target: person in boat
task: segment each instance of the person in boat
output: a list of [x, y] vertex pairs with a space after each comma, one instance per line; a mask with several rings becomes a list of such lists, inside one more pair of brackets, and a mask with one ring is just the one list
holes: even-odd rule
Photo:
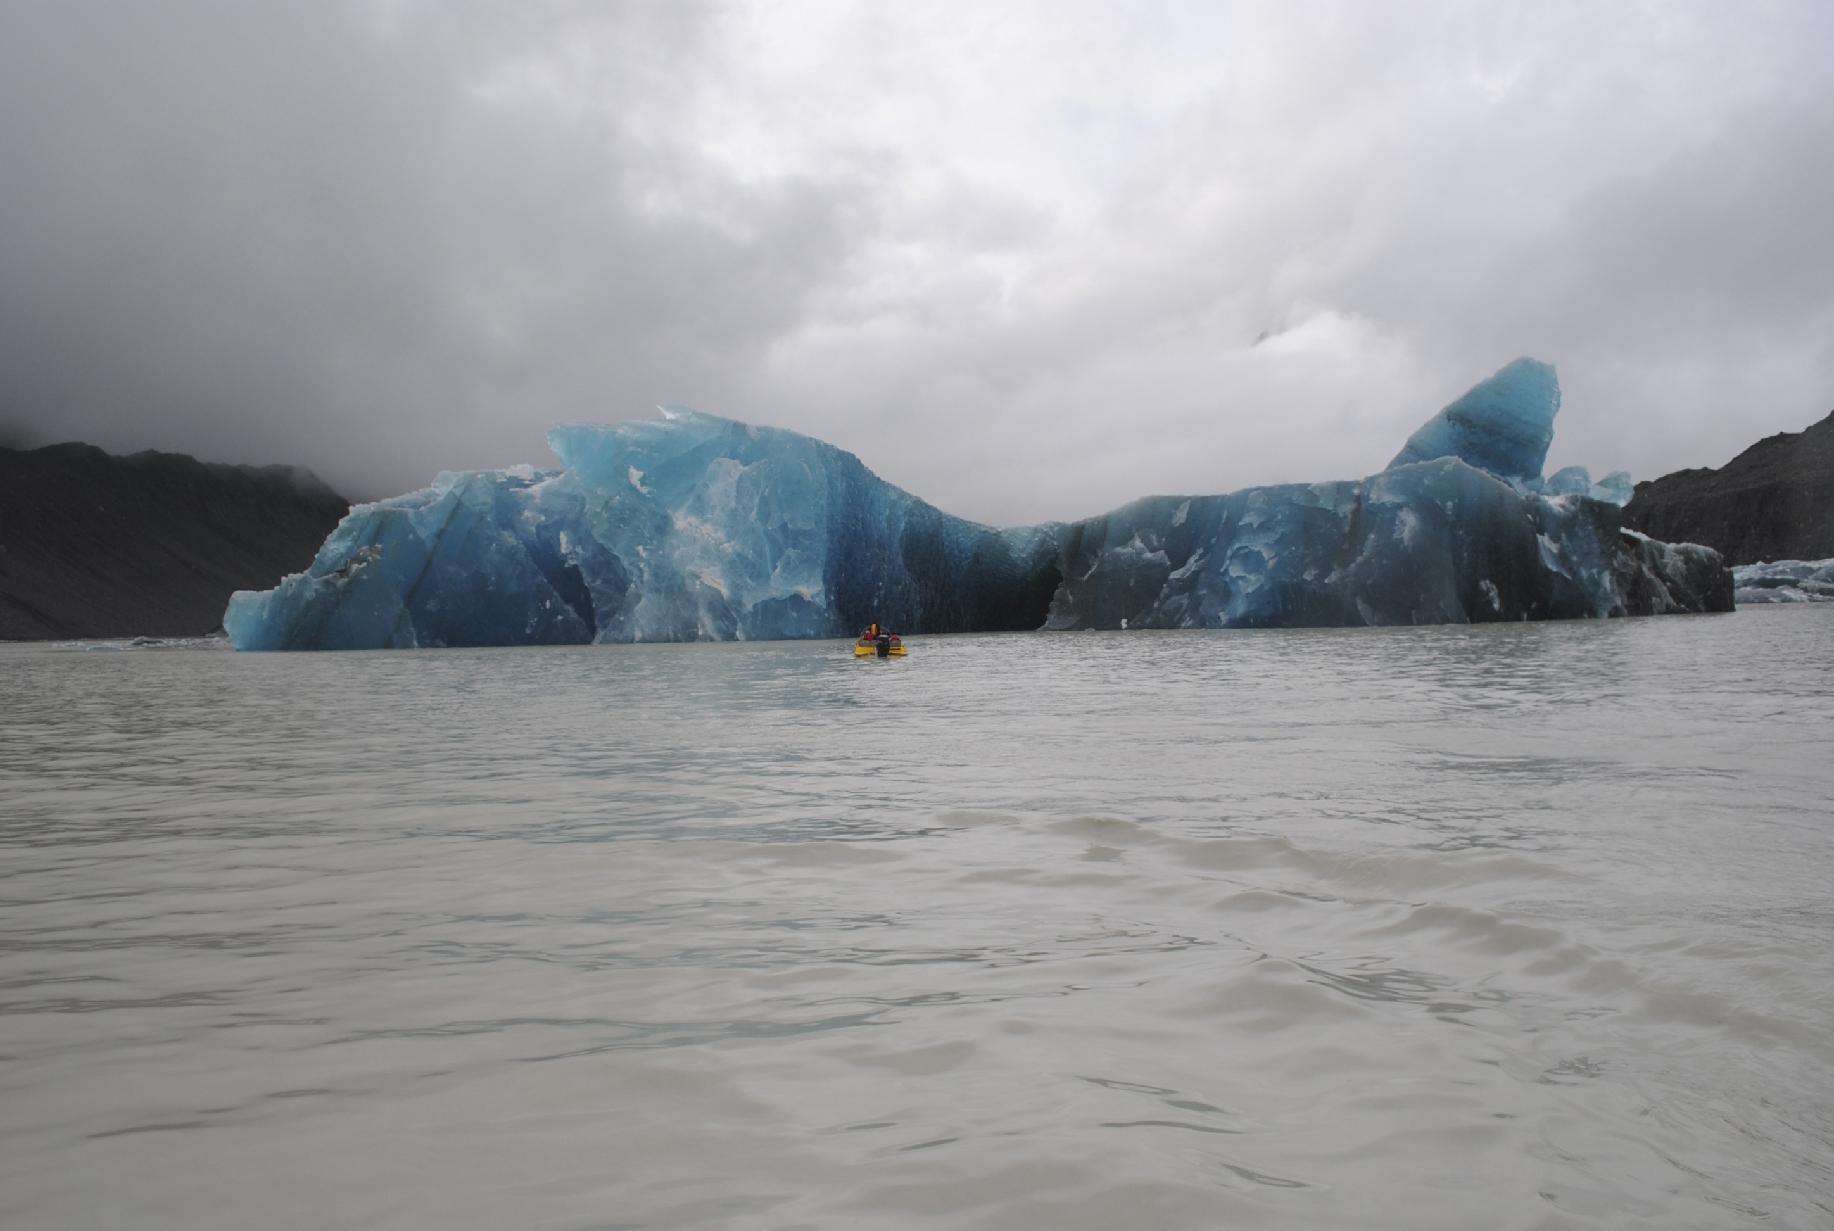
[[877, 640], [881, 631], [881, 627], [876, 621], [869, 624], [867, 628], [861, 635], [861, 640], [865, 642], [872, 642]]

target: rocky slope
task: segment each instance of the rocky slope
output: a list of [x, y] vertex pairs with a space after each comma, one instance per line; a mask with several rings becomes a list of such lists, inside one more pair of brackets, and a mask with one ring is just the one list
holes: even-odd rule
[[302, 569], [347, 510], [348, 503], [309, 471], [285, 466], [253, 467], [202, 463], [186, 455], [146, 452], [120, 458], [88, 445], [70, 443], [29, 450], [0, 449], [0, 639], [206, 634], [218, 626], [229, 594], [238, 589], [273, 586], [284, 574]]
[[1834, 557], [1834, 413], [1801, 432], [1780, 434], [1761, 440], [1722, 467], [1687, 469], [1636, 485], [1634, 497], [1624, 511], [1624, 524], [1661, 541], [1698, 543], [1717, 549], [1731, 566], [1786, 559], [1817, 560]]

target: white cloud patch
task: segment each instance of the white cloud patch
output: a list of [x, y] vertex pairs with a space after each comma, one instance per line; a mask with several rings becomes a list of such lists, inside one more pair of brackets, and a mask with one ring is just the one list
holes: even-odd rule
[[1803, 426], [1834, 405], [1834, 57], [1834, 8], [1811, 2], [1740, 6], [1157, 3], [600, 5], [120, 3], [13, 7], [0, 43], [0, 425], [33, 435], [308, 464], [361, 495], [415, 486], [440, 468], [546, 461], [540, 431], [549, 421], [641, 416], [665, 400], [804, 431], [854, 450], [883, 475], [953, 511], [1001, 523], [1093, 513], [1137, 495], [1358, 475], [1384, 464], [1420, 419], [1518, 353], [1557, 363], [1569, 394], [1551, 460], [1652, 475], [1681, 465], [1717, 464], [1760, 435]]

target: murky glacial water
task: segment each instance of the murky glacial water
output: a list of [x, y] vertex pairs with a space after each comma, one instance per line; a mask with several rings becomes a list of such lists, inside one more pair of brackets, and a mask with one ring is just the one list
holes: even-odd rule
[[35, 1228], [1657, 1228], [1834, 1227], [1834, 607], [1602, 623], [1378, 631], [921, 638], [906, 661], [854, 661], [838, 643], [287, 656], [0, 646], [0, 1226]]

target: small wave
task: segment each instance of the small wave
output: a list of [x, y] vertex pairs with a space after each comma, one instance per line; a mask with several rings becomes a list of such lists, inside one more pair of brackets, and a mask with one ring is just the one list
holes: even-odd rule
[[1353, 892], [1403, 896], [1420, 892], [1573, 877], [1573, 872], [1525, 856], [1472, 850], [1444, 851], [1389, 850], [1370, 852], [1332, 851], [1302, 846], [1278, 836], [1247, 836], [1204, 840], [1181, 839], [1174, 844], [1180, 860], [1188, 867], [1219, 871], [1283, 868], [1303, 873], [1313, 887], [1329, 887], [1343, 895]]

